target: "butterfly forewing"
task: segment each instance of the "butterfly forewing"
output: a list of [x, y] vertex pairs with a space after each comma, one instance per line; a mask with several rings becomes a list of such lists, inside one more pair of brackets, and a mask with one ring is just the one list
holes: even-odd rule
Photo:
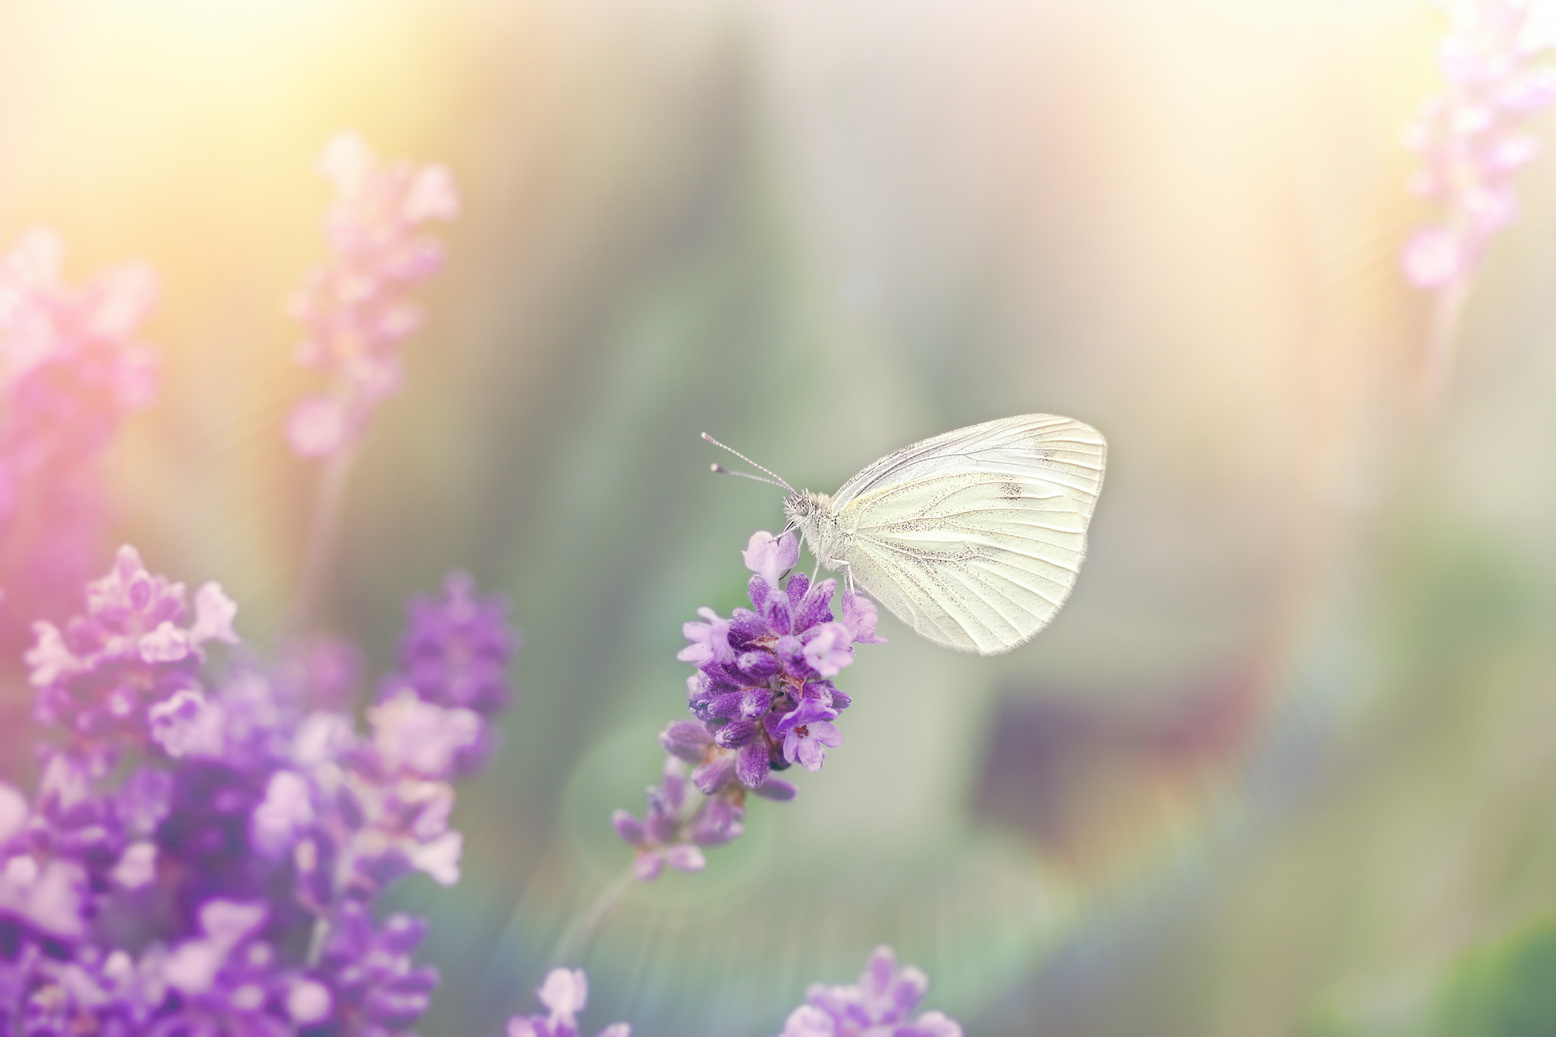
[[1101, 483], [1106, 447], [1101, 435], [1082, 423], [1046, 415], [1026, 415], [958, 430], [914, 445], [876, 462], [845, 485], [834, 500], [834, 513], [848, 544], [847, 560], [856, 583], [923, 635], [951, 647], [991, 654], [1007, 651], [1030, 638], [1050, 622], [1073, 586], [1086, 548], [1086, 531]]
[[1081, 422], [1053, 415], [1033, 414], [1000, 419], [955, 430], [912, 444], [880, 459], [852, 477], [833, 497], [834, 506], [840, 509], [856, 497], [891, 485], [931, 475], [980, 472], [1030, 477], [1042, 483], [1056, 487], [1082, 505], [1082, 513], [1089, 519], [1101, 488], [1106, 457], [1106, 443], [1100, 432]]

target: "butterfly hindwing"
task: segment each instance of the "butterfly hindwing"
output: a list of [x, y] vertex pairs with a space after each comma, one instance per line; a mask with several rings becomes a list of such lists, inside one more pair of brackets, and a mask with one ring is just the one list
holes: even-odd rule
[[855, 582], [921, 634], [955, 648], [993, 654], [1009, 650], [1033, 636], [1053, 618], [1073, 587], [1086, 549], [1086, 531], [1100, 486], [1106, 450], [1102, 436], [1080, 422], [1043, 415], [1026, 415], [958, 430], [906, 448], [875, 463], [846, 484], [834, 501], [835, 515], [849, 546], [847, 557]]

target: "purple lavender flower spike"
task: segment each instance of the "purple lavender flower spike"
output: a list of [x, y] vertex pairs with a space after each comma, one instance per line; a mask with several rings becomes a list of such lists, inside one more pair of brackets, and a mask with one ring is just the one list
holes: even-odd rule
[[[742, 555], [752, 574], [747, 584], [752, 609], [736, 609], [728, 620], [705, 608], [682, 629], [689, 643], [677, 656], [698, 668], [687, 682], [689, 708], [695, 720], [674, 721], [659, 734], [662, 747], [674, 757], [695, 765], [689, 780], [708, 799], [692, 813], [689, 830], [682, 821], [675, 837], [705, 846], [726, 843], [743, 832], [745, 797], [750, 791], [779, 802], [794, 799], [795, 787], [770, 775], [797, 762], [813, 771], [820, 768], [827, 748], [840, 747], [844, 738], [833, 723], [852, 700], [830, 681], [854, 660], [853, 643], [877, 643], [875, 605], [852, 591], [843, 595], [841, 622], [830, 607], [838, 586], [833, 578], [814, 583], [802, 573], [788, 574], [798, 560], [800, 542], [791, 534], [755, 533]], [[654, 810], [642, 824], [620, 810], [612, 818], [619, 836], [638, 849], [637, 872], [640, 878], [655, 878], [668, 860], [669, 835], [654, 835]]]
[[318, 168], [335, 189], [336, 198], [325, 214], [325, 234], [333, 254], [328, 262], [312, 270], [291, 302], [291, 311], [308, 332], [297, 350], [299, 363], [325, 371], [331, 381], [328, 391], [305, 398], [293, 411], [286, 426], [288, 442], [300, 456], [325, 457], [351, 449], [378, 403], [399, 389], [402, 378], [399, 344], [421, 324], [421, 310], [407, 299], [408, 291], [442, 267], [444, 250], [437, 240], [421, 232], [429, 220], [452, 220], [458, 216], [459, 198], [445, 166], [379, 162], [356, 133], [340, 133], [326, 145]]
[[[537, 993], [547, 1011], [545, 1015], [512, 1016], [506, 1025], [506, 1037], [579, 1037], [580, 1032], [576, 1017], [586, 1006], [588, 992], [586, 976], [583, 971], [558, 968], [549, 973]], [[623, 1023], [615, 1023], [601, 1031], [597, 1037], [630, 1037], [630, 1027]]]
[[1454, 6], [1450, 12], [1453, 21], [1441, 48], [1440, 61], [1445, 80], [1443, 92], [1428, 99], [1407, 131], [1405, 144], [1421, 156], [1421, 165], [1412, 182], [1412, 191], [1443, 206], [1441, 220], [1416, 231], [1405, 246], [1401, 260], [1406, 277], [1419, 289], [1438, 290], [1465, 283], [1477, 268], [1489, 237], [1514, 219], [1518, 209], [1515, 174], [1539, 152], [1539, 143], [1524, 126], [1532, 113], [1556, 101], [1556, 70], [1536, 63], [1551, 52], [1553, 40], [1536, 36], [1534, 5], [1525, 0], [1483, 0]]
[[511, 695], [506, 669], [521, 642], [520, 633], [507, 621], [508, 601], [500, 595], [480, 597], [469, 574], [456, 570], [447, 576], [440, 598], [412, 597], [410, 605], [410, 616], [399, 650], [400, 673], [422, 699], [441, 706], [468, 708], [487, 717], [507, 705]]
[[962, 1037], [963, 1031], [960, 1025], [939, 1012], [928, 1012], [914, 1019], [910, 1017], [927, 992], [928, 980], [922, 971], [910, 966], [898, 969], [892, 948], [882, 945], [873, 952], [857, 984], [831, 986], [815, 984], [808, 990], [806, 1002], [790, 1013], [780, 1037], [844, 1037], [850, 1035], [877, 1037]]

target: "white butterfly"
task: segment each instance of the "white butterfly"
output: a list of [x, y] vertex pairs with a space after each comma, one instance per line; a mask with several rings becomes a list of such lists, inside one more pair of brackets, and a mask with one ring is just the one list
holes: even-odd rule
[[789, 529], [799, 529], [810, 552], [829, 570], [845, 569], [848, 579], [932, 642], [986, 655], [1004, 653], [1030, 639], [1053, 619], [1075, 584], [1086, 549], [1086, 533], [1103, 481], [1107, 445], [1102, 435], [1084, 423], [1054, 415], [1029, 414], [982, 423], [923, 440], [885, 456], [854, 476], [834, 496], [797, 490], [762, 466], [788, 493], [784, 503]]

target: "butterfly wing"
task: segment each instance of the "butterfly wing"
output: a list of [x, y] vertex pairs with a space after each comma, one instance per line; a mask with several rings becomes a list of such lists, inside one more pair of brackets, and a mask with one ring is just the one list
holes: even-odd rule
[[1078, 421], [1049, 415], [1024, 415], [972, 426], [919, 442], [877, 461], [845, 484], [831, 504], [847, 550], [844, 555], [856, 583], [921, 634], [944, 645], [988, 655], [1007, 651], [1028, 640], [1052, 620], [1075, 583], [1086, 546], [1086, 531], [1101, 487], [1106, 455], [1106, 442], [1097, 431]]

